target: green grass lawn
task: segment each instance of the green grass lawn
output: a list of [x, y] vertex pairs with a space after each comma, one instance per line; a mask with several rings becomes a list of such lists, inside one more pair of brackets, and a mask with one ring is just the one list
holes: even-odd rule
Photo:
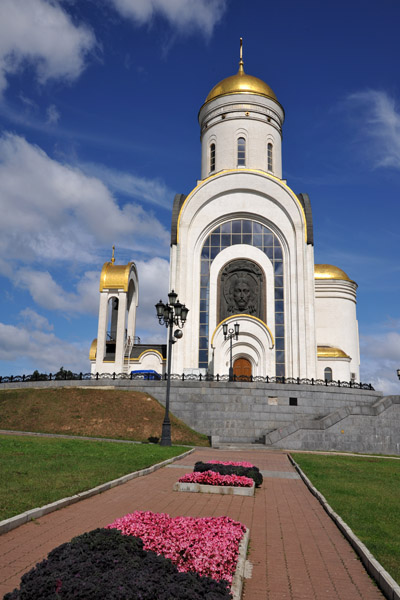
[[2, 435], [0, 439], [0, 520], [14, 516], [27, 510], [45, 505], [59, 499], [84, 491], [128, 473], [144, 468], [185, 452], [188, 448], [178, 447], [163, 447], [151, 444], [130, 444], [59, 439]]
[[330, 505], [343, 519], [396, 581], [400, 583], [400, 461], [374, 457], [334, 456], [290, 453], [319, 491], [323, 494]]

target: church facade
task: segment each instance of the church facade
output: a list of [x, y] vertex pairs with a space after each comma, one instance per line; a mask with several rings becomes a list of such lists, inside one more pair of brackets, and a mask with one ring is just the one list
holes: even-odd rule
[[[359, 344], [356, 311], [356, 285], [342, 269], [332, 265], [314, 264], [314, 241], [311, 205], [308, 194], [295, 194], [282, 177], [282, 131], [284, 111], [272, 89], [262, 80], [246, 74], [241, 55], [238, 73], [219, 82], [209, 93], [199, 112], [201, 136], [201, 178], [190, 194], [176, 194], [173, 205], [171, 229], [170, 286], [190, 310], [182, 338], [174, 345], [171, 373], [227, 375], [230, 364], [230, 342], [224, 334], [224, 325], [230, 331], [239, 325], [239, 335], [232, 340], [233, 372], [239, 376], [282, 377], [350, 381], [359, 381]], [[103, 266], [100, 284], [100, 302], [98, 335], [90, 350], [92, 373], [116, 373], [153, 370], [160, 374], [165, 372], [166, 347], [152, 344], [142, 345], [135, 337], [136, 310], [139, 298], [139, 278], [135, 264], [116, 265], [113, 259]]]

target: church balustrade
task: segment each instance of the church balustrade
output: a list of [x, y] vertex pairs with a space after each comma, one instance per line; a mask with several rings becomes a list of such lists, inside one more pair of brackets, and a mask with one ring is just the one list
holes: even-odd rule
[[[167, 373], [161, 376], [159, 380], [154, 380], [153, 376], [147, 373], [137, 374], [133, 372], [129, 373], [74, 373], [70, 371], [66, 371], [59, 375], [50, 373], [48, 374], [35, 372], [29, 375], [20, 375], [0, 376], [0, 384], [19, 383], [25, 383], [42, 381], [49, 382], [53, 381], [74, 380], [78, 381], [85, 380], [129, 380], [133, 381], [138, 380], [146, 381], [151, 380], [153, 384], [161, 384], [169, 378]], [[241, 382], [250, 383], [281, 384], [322, 386], [361, 389], [374, 391], [374, 387], [369, 383], [350, 381], [314, 379], [295, 377], [296, 378], [281, 376], [238, 376], [234, 375], [231, 381], [239, 383]], [[230, 383], [229, 374], [175, 374], [171, 373], [170, 378], [172, 381], [193, 382], [211, 382]]]

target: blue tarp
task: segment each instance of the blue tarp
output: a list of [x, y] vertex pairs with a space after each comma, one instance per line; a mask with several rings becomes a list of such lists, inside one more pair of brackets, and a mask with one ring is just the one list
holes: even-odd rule
[[159, 380], [161, 379], [161, 375], [154, 370], [133, 370], [135, 371], [131, 371], [131, 374], [132, 378], [137, 378], [149, 380]]

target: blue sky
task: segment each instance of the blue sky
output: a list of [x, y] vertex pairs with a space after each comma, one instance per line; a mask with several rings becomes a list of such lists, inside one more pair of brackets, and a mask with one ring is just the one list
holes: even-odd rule
[[358, 313], [362, 357], [361, 378], [388, 393], [400, 391], [395, 371], [400, 365], [400, 82], [398, 65], [400, 6], [397, 0], [333, 2], [282, 0], [278, 3], [261, 0], [77, 0], [0, 0], [0, 303], [0, 371], [1, 375], [56, 370], [62, 365], [76, 371], [89, 371], [88, 353], [91, 341], [97, 334], [98, 286], [100, 270], [116, 244], [116, 262], [136, 261], [140, 271], [139, 334], [143, 341], [162, 341], [164, 332], [155, 318], [154, 304], [168, 292], [169, 227], [174, 193], [189, 193], [200, 176], [200, 146], [197, 113], [211, 88], [222, 78], [237, 73], [239, 38], [243, 36], [245, 71], [268, 82], [286, 111], [283, 141], [283, 173], [293, 191], [310, 194], [313, 209], [316, 262], [336, 264], [358, 283]]

